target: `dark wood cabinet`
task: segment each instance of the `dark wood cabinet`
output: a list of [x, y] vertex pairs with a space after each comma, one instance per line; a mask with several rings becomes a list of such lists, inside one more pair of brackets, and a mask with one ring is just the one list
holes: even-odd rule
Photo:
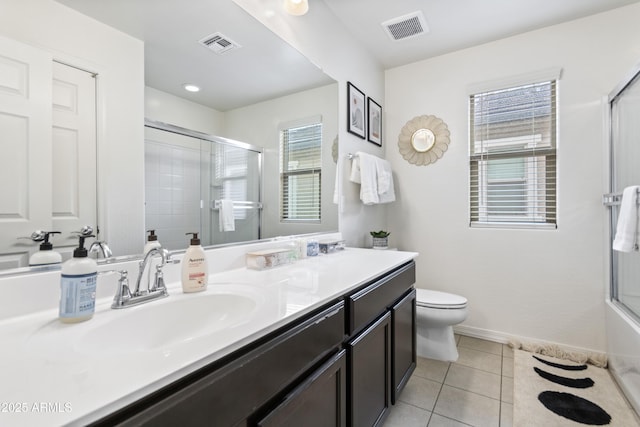
[[297, 427], [303, 425], [307, 427], [325, 427], [329, 426], [346, 427], [347, 423], [346, 376], [347, 377], [346, 351], [342, 350], [314, 372], [299, 386], [286, 396], [283, 402], [257, 423], [257, 427]]
[[393, 368], [392, 373], [392, 403], [395, 404], [400, 393], [408, 381], [416, 366], [416, 290], [414, 288], [391, 308], [392, 330], [392, 364]]
[[349, 393], [351, 403], [349, 413], [350, 426], [376, 426], [382, 423], [390, 406], [391, 356], [391, 315], [387, 312], [347, 344], [349, 359], [349, 370], [350, 374]]
[[368, 427], [381, 425], [415, 368], [415, 263], [411, 261], [317, 309], [303, 318], [295, 321], [231, 354], [204, 367], [92, 424], [96, 426], [228, 426], [233, 427], [244, 426], [273, 427], [277, 426]]
[[349, 416], [350, 425], [354, 427], [367, 427], [381, 425], [387, 415], [390, 405], [394, 403], [416, 367], [416, 345], [415, 312], [416, 292], [413, 286], [415, 282], [415, 263], [411, 262], [366, 285], [346, 298], [347, 320], [347, 328], [350, 338], [346, 345], [349, 352], [348, 367], [350, 380], [348, 390], [350, 399]]

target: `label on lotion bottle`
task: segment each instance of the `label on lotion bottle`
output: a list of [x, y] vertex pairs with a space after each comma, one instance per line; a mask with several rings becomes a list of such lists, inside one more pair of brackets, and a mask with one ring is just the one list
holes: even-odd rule
[[182, 284], [183, 292], [187, 293], [192, 292], [204, 291], [207, 287], [208, 283], [208, 268], [206, 260], [206, 255], [201, 245], [197, 233], [186, 233], [187, 235], [192, 234], [193, 238], [191, 239], [190, 244], [184, 256], [182, 266]]

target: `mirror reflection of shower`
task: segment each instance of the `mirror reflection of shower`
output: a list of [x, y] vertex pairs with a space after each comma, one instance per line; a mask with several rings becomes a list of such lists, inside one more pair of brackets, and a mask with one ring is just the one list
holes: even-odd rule
[[185, 232], [199, 232], [203, 246], [255, 240], [261, 238], [261, 192], [262, 150], [251, 145], [153, 122], [149, 122], [145, 128], [145, 229], [154, 229], [163, 247], [172, 250], [184, 249], [189, 244]]

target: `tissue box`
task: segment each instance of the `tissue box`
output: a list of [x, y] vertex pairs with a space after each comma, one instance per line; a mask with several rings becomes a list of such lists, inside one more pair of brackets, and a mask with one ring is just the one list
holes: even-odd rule
[[289, 264], [295, 261], [296, 257], [296, 253], [293, 249], [285, 248], [281, 248], [277, 249], [270, 249], [246, 253], [246, 267], [249, 268], [259, 270], [275, 267], [281, 265]]

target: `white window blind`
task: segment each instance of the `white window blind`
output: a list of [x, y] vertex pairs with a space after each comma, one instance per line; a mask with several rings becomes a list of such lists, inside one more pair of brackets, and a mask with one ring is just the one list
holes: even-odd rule
[[281, 128], [280, 133], [280, 151], [281, 221], [286, 222], [300, 221], [311, 222], [320, 222], [321, 218], [321, 157], [322, 123], [307, 124]]
[[556, 227], [556, 80], [542, 82], [470, 95], [470, 226], [489, 226]]

